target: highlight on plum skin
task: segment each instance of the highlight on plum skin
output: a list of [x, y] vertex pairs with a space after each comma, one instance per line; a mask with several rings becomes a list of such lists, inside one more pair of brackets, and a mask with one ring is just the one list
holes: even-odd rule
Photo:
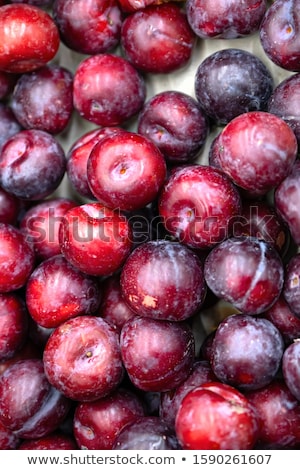
[[187, 246], [199, 249], [210, 249], [216, 244], [229, 237], [232, 233], [235, 218], [241, 213], [241, 197], [237, 188], [224, 172], [209, 166], [195, 164], [177, 167], [170, 174], [160, 194], [158, 203], [159, 213], [167, 231], [179, 241]]
[[193, 251], [177, 242], [170, 242], [166, 240], [157, 240], [142, 244], [135, 249], [126, 260], [120, 275], [121, 290], [124, 298], [130, 308], [138, 315], [159, 320], [182, 321], [192, 317], [204, 302], [206, 294], [206, 287], [202, 264]]
[[[212, 349], [210, 363], [213, 371], [216, 376], [221, 382], [226, 383], [242, 391], [247, 390], [255, 390], [263, 387], [273, 381], [279, 371], [284, 351], [284, 342], [280, 332], [269, 320], [255, 316], [240, 314], [231, 315], [220, 322], [216, 330], [212, 345]], [[248, 347], [241, 347], [242, 343]]]
[[258, 431], [259, 429], [258, 418], [255, 410], [245, 396], [235, 388], [223, 383], [215, 382], [207, 382], [188, 392], [182, 401], [176, 416], [175, 428], [176, 434], [183, 449], [190, 450], [212, 449], [213, 450], [245, 450], [253, 448], [258, 438]]
[[214, 247], [210, 252], [206, 258], [204, 268], [205, 279], [208, 286], [215, 294], [218, 297], [233, 304], [238, 309], [244, 313], [255, 315], [262, 313], [273, 305], [280, 296], [284, 281], [284, 269], [283, 262], [277, 250], [265, 241], [252, 237], [231, 237]]
[[169, 390], [178, 386], [189, 374], [192, 368], [195, 352], [195, 340], [192, 330], [188, 324], [184, 322], [178, 322], [158, 320], [147, 318], [137, 316], [127, 321], [122, 328], [120, 336], [120, 345], [122, 358], [124, 366], [131, 381], [138, 389], [151, 392], [159, 391], [160, 392]]
[[0, 53], [1, 57], [0, 64], [0, 70], [9, 73], [26, 73], [35, 70], [51, 61], [54, 58], [58, 51], [60, 43], [59, 31], [51, 15], [38, 6], [22, 4], [9, 4], [1, 6], [0, 13], [0, 37], [1, 41]]
[[64, 395], [74, 401], [81, 401], [86, 402], [93, 401], [108, 395], [120, 385], [124, 376], [124, 367], [122, 361], [118, 333], [110, 324], [100, 317], [85, 315], [79, 315], [64, 322], [57, 327], [49, 338], [44, 348], [43, 361], [46, 375], [50, 383]]

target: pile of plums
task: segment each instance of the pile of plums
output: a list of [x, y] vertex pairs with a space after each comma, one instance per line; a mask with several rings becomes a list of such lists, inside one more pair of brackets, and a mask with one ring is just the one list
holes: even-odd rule
[[3, 0], [0, 6], [0, 449], [201, 450], [300, 449], [300, 181], [299, 145], [300, 141], [300, 0], [209, 0], [164, 1], [156, 0]]

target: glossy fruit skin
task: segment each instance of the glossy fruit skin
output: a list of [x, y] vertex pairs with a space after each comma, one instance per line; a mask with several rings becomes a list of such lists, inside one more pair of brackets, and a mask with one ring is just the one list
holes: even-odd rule
[[75, 0], [56, 0], [53, 5], [53, 18], [60, 32], [60, 36], [63, 43], [69, 48], [82, 54], [92, 55], [109, 51], [113, 49], [118, 45], [120, 38], [123, 15], [122, 11], [117, 1], [113, 0]]
[[187, 11], [187, 17], [190, 25], [197, 36], [203, 39], [213, 38], [226, 39], [232, 39], [247, 36], [259, 30], [259, 27], [267, 8], [266, 1], [262, 0], [258, 1], [248, 0], [241, 2], [238, 0], [212, 0], [209, 4], [204, 0], [188, 0], [186, 5]]
[[251, 237], [232, 237], [221, 243], [212, 249], [206, 258], [204, 268], [204, 273], [207, 285], [214, 292], [216, 296], [231, 303], [238, 309], [244, 313], [251, 315], [256, 315], [262, 313], [273, 305], [280, 295], [284, 281], [284, 270], [283, 263], [277, 251], [270, 245], [264, 241]]
[[286, 70], [295, 72], [300, 71], [300, 35], [299, 28], [300, 6], [299, 2], [294, 0], [275, 0], [268, 9], [261, 23], [259, 32], [260, 40], [263, 50], [270, 60], [280, 67]]
[[39, 129], [55, 135], [63, 131], [70, 122], [73, 110], [73, 75], [71, 71], [59, 65], [52, 64], [46, 65], [32, 72], [20, 76], [13, 91], [11, 101], [11, 106], [15, 116], [24, 129]]
[[55, 328], [70, 318], [80, 315], [87, 315], [95, 313], [100, 304], [101, 296], [101, 291], [97, 279], [86, 275], [77, 269], [72, 265], [60, 254], [40, 262], [31, 274], [26, 284], [26, 304], [29, 312], [34, 321], [45, 328]]
[[185, 14], [181, 8], [173, 2], [157, 5], [151, 5], [146, 8], [132, 13], [125, 18], [122, 24], [121, 37], [121, 45], [125, 56], [135, 68], [141, 71], [149, 73], [167, 73], [175, 71], [186, 65], [190, 60], [195, 42], [195, 36], [189, 25]]
[[215, 52], [206, 57], [199, 65], [196, 71], [194, 82], [195, 86], [195, 95], [202, 109], [216, 124], [221, 125], [226, 124], [235, 117], [249, 111], [265, 110], [269, 98], [273, 89], [274, 81], [271, 73], [265, 64], [256, 55], [238, 48], [226, 48]]
[[171, 242], [163, 240], [145, 242], [135, 249], [126, 260], [121, 272], [121, 286], [123, 297], [133, 311], [138, 315], [160, 320], [181, 321], [188, 319], [199, 309], [205, 300], [206, 290], [206, 285], [204, 280], [203, 267], [199, 259], [192, 250], [176, 242]]
[[241, 213], [241, 200], [239, 192], [229, 178], [221, 171], [213, 167], [195, 164], [176, 168], [171, 173], [161, 192], [159, 199], [159, 213], [167, 230], [182, 243], [194, 248], [208, 249], [231, 235], [235, 217]]
[[123, 363], [125, 368], [132, 383], [139, 389], [146, 391], [166, 391], [176, 387], [188, 376], [191, 370], [194, 358], [195, 350], [195, 342], [192, 331], [186, 322], [173, 322], [140, 317], [138, 316], [127, 321], [122, 328], [120, 336], [120, 345]]
[[175, 426], [176, 434], [183, 448], [187, 450], [243, 450], [252, 449], [257, 440], [258, 428], [258, 419], [253, 408], [243, 394], [231, 386], [217, 382], [209, 382], [193, 389], [183, 398], [176, 417]]
[[277, 187], [290, 172], [296, 159], [298, 149], [296, 136], [290, 127], [279, 117], [265, 111], [254, 111], [244, 113], [231, 120], [223, 129], [218, 140], [219, 151], [218, 156], [218, 161], [222, 170], [230, 177], [235, 184], [247, 191], [260, 196]]
[[160, 400], [159, 415], [162, 420], [172, 428], [175, 428], [175, 419], [181, 403], [183, 399], [187, 394], [190, 391], [206, 382], [214, 382], [218, 380], [214, 374], [208, 361], [196, 359], [193, 365], [192, 371], [185, 381], [176, 388], [160, 394]]
[[123, 387], [119, 387], [118, 389], [111, 393], [107, 397], [88, 403], [78, 403], [75, 410], [73, 425], [74, 435], [80, 449], [111, 450], [117, 435], [123, 427], [141, 417], [145, 415], [145, 406], [143, 402], [137, 394]]
[[101, 139], [113, 133], [120, 132], [124, 132], [124, 128], [111, 126], [108, 127], [103, 127], [94, 129], [86, 132], [77, 139], [75, 141], [71, 146], [66, 154], [67, 162], [66, 173], [72, 188], [75, 192], [75, 194], [94, 201], [95, 198], [90, 188], [87, 177], [87, 162], [92, 149]]
[[11, 73], [25, 73], [36, 69], [44, 65], [54, 58], [58, 50], [60, 41], [58, 29], [54, 21], [50, 15], [37, 6], [22, 4], [13, 4], [1, 6], [0, 15], [0, 54], [1, 58], [0, 63], [0, 70]]
[[144, 103], [146, 95], [146, 88], [144, 79], [132, 65], [125, 58], [111, 54], [105, 53], [91, 56], [83, 60], [78, 66], [74, 74], [73, 89], [73, 99], [75, 108], [83, 118], [99, 126], [116, 126], [124, 123], [139, 112]]
[[168, 163], [175, 164], [193, 162], [199, 154], [209, 134], [209, 122], [206, 115], [203, 112], [195, 99], [191, 96], [178, 91], [165, 91], [155, 95], [146, 102], [139, 114], [138, 119], [138, 132], [151, 140], [160, 150]]
[[224, 319], [219, 325], [216, 331], [212, 345], [211, 367], [218, 380], [241, 390], [255, 390], [261, 388], [271, 382], [275, 377], [279, 370], [284, 350], [284, 341], [278, 329], [268, 320], [243, 314], [234, 314]]
[[300, 98], [300, 73], [294, 73], [289, 77], [279, 82], [277, 86], [273, 90], [267, 105], [267, 111], [278, 116], [286, 122], [291, 127], [295, 134], [297, 139], [298, 145], [300, 144], [300, 119], [298, 109]]
[[166, 423], [157, 416], [146, 416], [138, 418], [133, 422], [128, 424], [120, 431], [115, 440], [113, 447], [114, 450], [176, 450], [181, 449], [173, 429], [169, 427]]
[[0, 377], [0, 419], [3, 424], [14, 432], [16, 436], [24, 439], [37, 438], [43, 437], [56, 429], [64, 420], [71, 407], [71, 401], [53, 387], [49, 383], [45, 375], [42, 359], [27, 359], [18, 361], [6, 369], [6, 370]]
[[297, 159], [292, 167], [291, 171], [277, 187], [274, 193], [274, 201], [276, 210], [279, 215], [287, 225], [294, 241], [298, 246], [300, 243], [300, 221], [299, 212], [297, 208], [300, 200], [299, 182], [300, 178], [300, 161]]
[[37, 260], [40, 261], [47, 259], [53, 256], [61, 254], [59, 239], [59, 229], [62, 218], [68, 210], [77, 206], [77, 204], [73, 199], [64, 197], [54, 197], [38, 202], [24, 211], [20, 217], [19, 224], [20, 229], [33, 246]]
[[296, 446], [299, 446], [300, 440], [299, 426], [300, 420], [300, 408], [299, 401], [293, 395], [283, 380], [278, 379], [272, 381], [270, 384], [258, 390], [244, 393], [256, 411], [260, 423], [259, 430], [258, 443], [265, 448], [274, 449], [292, 449]]
[[35, 256], [33, 248], [24, 235], [18, 228], [11, 225], [10, 224], [0, 223], [0, 293], [10, 292], [22, 288], [26, 283], [35, 265]]
[[47, 132], [36, 129], [31, 129], [27, 130], [22, 130], [8, 139], [3, 146], [0, 159], [0, 182], [3, 188], [8, 192], [23, 200], [37, 200], [45, 198], [54, 192], [61, 183], [65, 173], [66, 161], [65, 154], [63, 148], [57, 139]]
[[14, 292], [9, 293], [0, 294], [0, 361], [14, 356], [24, 345], [27, 339], [29, 326], [27, 308], [21, 296]]
[[119, 386], [123, 378], [124, 371], [121, 357], [118, 332], [103, 319], [93, 316], [82, 315], [67, 320], [57, 327], [49, 338], [44, 349], [43, 360], [46, 376], [51, 384], [72, 400], [86, 402], [93, 401], [108, 395]]
[[59, 231], [59, 241], [62, 253], [70, 263], [78, 269], [87, 274], [94, 276], [107, 276], [119, 270], [127, 258], [131, 250], [132, 244], [132, 235], [131, 228], [128, 221], [125, 216], [96, 202], [97, 203], [88, 203], [81, 205], [69, 210], [62, 219], [62, 221]]
[[123, 132], [109, 135], [104, 138], [92, 148], [87, 163], [87, 178], [90, 189], [96, 200], [108, 207], [125, 211], [131, 211], [145, 207], [150, 203], [156, 199], [165, 181], [167, 173], [166, 162], [161, 152], [151, 140], [135, 132]]

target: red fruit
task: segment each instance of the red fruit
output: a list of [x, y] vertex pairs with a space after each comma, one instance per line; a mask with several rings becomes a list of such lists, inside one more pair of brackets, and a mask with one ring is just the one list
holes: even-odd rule
[[124, 57], [106, 53], [91, 56], [83, 60], [78, 66], [74, 74], [73, 89], [73, 98], [75, 108], [83, 118], [99, 126], [116, 126], [122, 124], [139, 112], [145, 100], [146, 92], [146, 88], [144, 79], [130, 63]]
[[177, 168], [172, 172], [161, 193], [159, 203], [159, 211], [166, 229], [181, 242], [196, 248], [210, 248], [230, 236], [236, 216], [240, 214], [241, 208], [241, 201], [239, 192], [229, 178], [221, 171], [212, 167], [196, 164]]
[[83, 315], [67, 320], [56, 328], [45, 345], [43, 358], [46, 375], [51, 384], [68, 397], [76, 401], [93, 401], [108, 395], [115, 390], [122, 380], [124, 371], [121, 356], [118, 332], [102, 318]]
[[193, 450], [246, 450], [253, 449], [258, 437], [258, 419], [253, 408], [243, 394], [234, 388], [225, 384], [214, 382], [210, 382], [202, 385], [192, 390], [183, 398], [176, 417], [175, 428], [178, 439], [184, 449]]
[[46, 378], [42, 360], [38, 359], [27, 359], [18, 361], [7, 368], [0, 378], [0, 420], [4, 426], [13, 431], [17, 437], [26, 439], [43, 437], [52, 432], [64, 421], [71, 407], [71, 401], [50, 384]]
[[120, 268], [123, 264], [131, 250], [132, 242], [132, 237], [130, 225], [125, 216], [106, 207], [99, 203], [87, 203], [69, 210], [62, 219], [59, 235], [60, 244], [62, 253], [70, 263], [85, 273], [94, 276], [103, 276], [112, 274]]
[[108, 136], [93, 147], [87, 162], [87, 177], [90, 188], [95, 198], [103, 204], [114, 209], [129, 211], [142, 208], [151, 202], [155, 200], [164, 183], [166, 175], [166, 165], [164, 157], [154, 143], [145, 137], [136, 133], [128, 132], [122, 132], [114, 134]]
[[134, 421], [145, 414], [144, 405], [138, 395], [133, 392], [122, 387], [113, 392], [108, 396], [89, 403], [79, 403], [75, 410], [74, 419], [74, 435], [79, 447], [82, 449], [110, 450], [118, 433], [125, 425]]
[[181, 7], [172, 2], [159, 5], [152, 5], [128, 15], [123, 22], [121, 33], [121, 44], [127, 59], [138, 69], [144, 72], [153, 73], [166, 73], [175, 71], [187, 64], [191, 57], [195, 41], [195, 36], [189, 25], [185, 14]]
[[265, 194], [279, 185], [290, 172], [297, 156], [297, 140], [293, 131], [284, 120], [270, 113], [259, 111], [244, 113], [231, 120], [222, 131], [218, 140], [218, 162], [221, 168], [231, 179], [238, 186], [258, 196]]
[[137, 247], [126, 260], [121, 273], [121, 286], [124, 299], [132, 310], [138, 315], [159, 320], [181, 321], [191, 317], [203, 304], [206, 293], [206, 285], [202, 265], [196, 254], [187, 247], [178, 243], [165, 240], [146, 242]]
[[26, 284], [26, 302], [29, 313], [36, 323], [46, 328], [52, 328], [56, 327], [68, 319], [80, 315], [86, 315], [94, 313], [99, 306], [100, 300], [100, 292], [98, 283], [96, 279], [87, 275], [80, 271], [71, 264], [61, 255], [56, 255], [40, 263], [32, 273]]
[[58, 50], [60, 41], [58, 29], [54, 21], [49, 14], [40, 8], [32, 5], [20, 4], [15, 5], [5, 5], [0, 8], [0, 70], [13, 73], [25, 73], [36, 69], [44, 65], [54, 58]]
[[33, 248], [27, 240], [25, 235], [17, 228], [8, 224], [0, 223], [0, 293], [8, 292], [19, 289], [25, 285], [34, 267], [35, 259]]

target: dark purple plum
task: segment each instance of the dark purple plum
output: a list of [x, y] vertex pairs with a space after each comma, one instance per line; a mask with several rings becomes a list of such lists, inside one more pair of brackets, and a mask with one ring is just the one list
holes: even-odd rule
[[226, 240], [214, 247], [206, 257], [204, 268], [205, 279], [209, 288], [221, 299], [231, 303], [238, 309], [244, 313], [252, 315], [260, 314], [269, 308], [275, 303], [279, 296], [284, 282], [284, 270], [283, 263], [277, 250], [265, 241], [252, 237], [233, 237]]
[[242, 2], [239, 0], [215, 0], [208, 2], [205, 0], [187, 0], [187, 15], [189, 23], [196, 34], [203, 39], [213, 38], [226, 39], [233, 39], [249, 35], [258, 31], [259, 27], [267, 8], [267, 2], [264, 0], [247, 0]]
[[57, 134], [63, 131], [70, 122], [73, 110], [73, 75], [71, 71], [59, 65], [52, 64], [47, 65], [29, 73], [21, 75], [13, 91], [11, 101], [11, 106], [15, 116], [18, 121], [24, 129], [39, 129], [53, 134]]
[[272, 382], [279, 370], [284, 350], [284, 344], [283, 339], [278, 329], [270, 321], [263, 318], [238, 313], [229, 316], [220, 323], [215, 334], [212, 345], [211, 366], [214, 373], [219, 380], [241, 390], [256, 390]]
[[111, 450], [115, 439], [124, 426], [132, 422], [145, 415], [145, 405], [136, 392], [120, 387], [106, 397], [94, 401], [90, 403], [78, 403], [75, 410], [73, 425], [74, 436], [80, 449]]
[[291, 449], [297, 445], [299, 449], [300, 439], [300, 403], [293, 395], [283, 380], [278, 379], [274, 379], [271, 383], [257, 390], [248, 392], [244, 392], [246, 396], [256, 411], [260, 424], [258, 442], [263, 448], [270, 449]]
[[123, 363], [130, 379], [134, 386], [142, 390], [152, 392], [160, 392], [170, 390], [176, 387], [185, 380], [190, 373], [193, 365], [195, 352], [195, 342], [192, 330], [188, 324], [184, 322], [179, 322], [158, 320], [136, 316], [125, 323], [121, 331], [120, 338], [120, 344]]
[[121, 429], [115, 440], [113, 447], [114, 450], [176, 450], [182, 448], [179, 444], [174, 430], [167, 425], [163, 420], [156, 416], [147, 416], [138, 418], [133, 422], [128, 424]]
[[285, 70], [296, 72], [300, 71], [300, 2], [297, 0], [275, 0], [268, 8], [261, 22], [259, 30], [260, 41], [264, 52], [273, 63]]
[[299, 110], [300, 102], [300, 73], [295, 73], [281, 81], [273, 90], [268, 102], [267, 107], [268, 112], [275, 114], [287, 122], [294, 132], [296, 136], [299, 146], [300, 142], [300, 114]]
[[219, 50], [206, 57], [199, 65], [196, 71], [195, 78], [195, 95], [203, 111], [218, 125], [226, 124], [232, 119], [240, 114], [251, 111], [261, 110], [265, 110], [269, 98], [273, 89], [274, 81], [270, 71], [261, 59], [252, 53], [241, 49], [231, 48]]
[[0, 159], [0, 183], [3, 189], [21, 199], [28, 200], [36, 200], [44, 198], [53, 193], [61, 183], [65, 173], [66, 163], [66, 158], [63, 148], [56, 138], [47, 132], [35, 129], [20, 131], [6, 141], [2, 148]]
[[300, 318], [292, 311], [287, 303], [284, 298], [282, 293], [279, 298], [273, 305], [273, 306], [263, 313], [263, 317], [267, 319], [273, 323], [277, 328], [280, 332], [284, 340], [286, 345], [290, 344], [295, 340], [297, 340], [300, 336]]
[[207, 117], [194, 98], [184, 93], [177, 91], [166, 91], [157, 94], [147, 101], [138, 116], [138, 132], [153, 141], [163, 154], [168, 162], [179, 164], [194, 161], [200, 153], [209, 133], [209, 123]]
[[289, 246], [290, 238], [290, 234], [286, 225], [279, 216], [274, 207], [271, 203], [265, 200], [257, 199], [251, 200], [243, 200], [241, 217], [238, 218], [234, 225], [234, 237], [245, 236], [252, 236], [263, 240], [275, 247], [281, 256], [282, 258], [285, 254]]
[[24, 439], [43, 437], [56, 429], [64, 420], [71, 407], [71, 401], [62, 394], [49, 383], [46, 377], [43, 365], [43, 361], [39, 359], [28, 359], [18, 361], [6, 369], [4, 373], [0, 376], [0, 420], [4, 426], [13, 431], [15, 435]]

